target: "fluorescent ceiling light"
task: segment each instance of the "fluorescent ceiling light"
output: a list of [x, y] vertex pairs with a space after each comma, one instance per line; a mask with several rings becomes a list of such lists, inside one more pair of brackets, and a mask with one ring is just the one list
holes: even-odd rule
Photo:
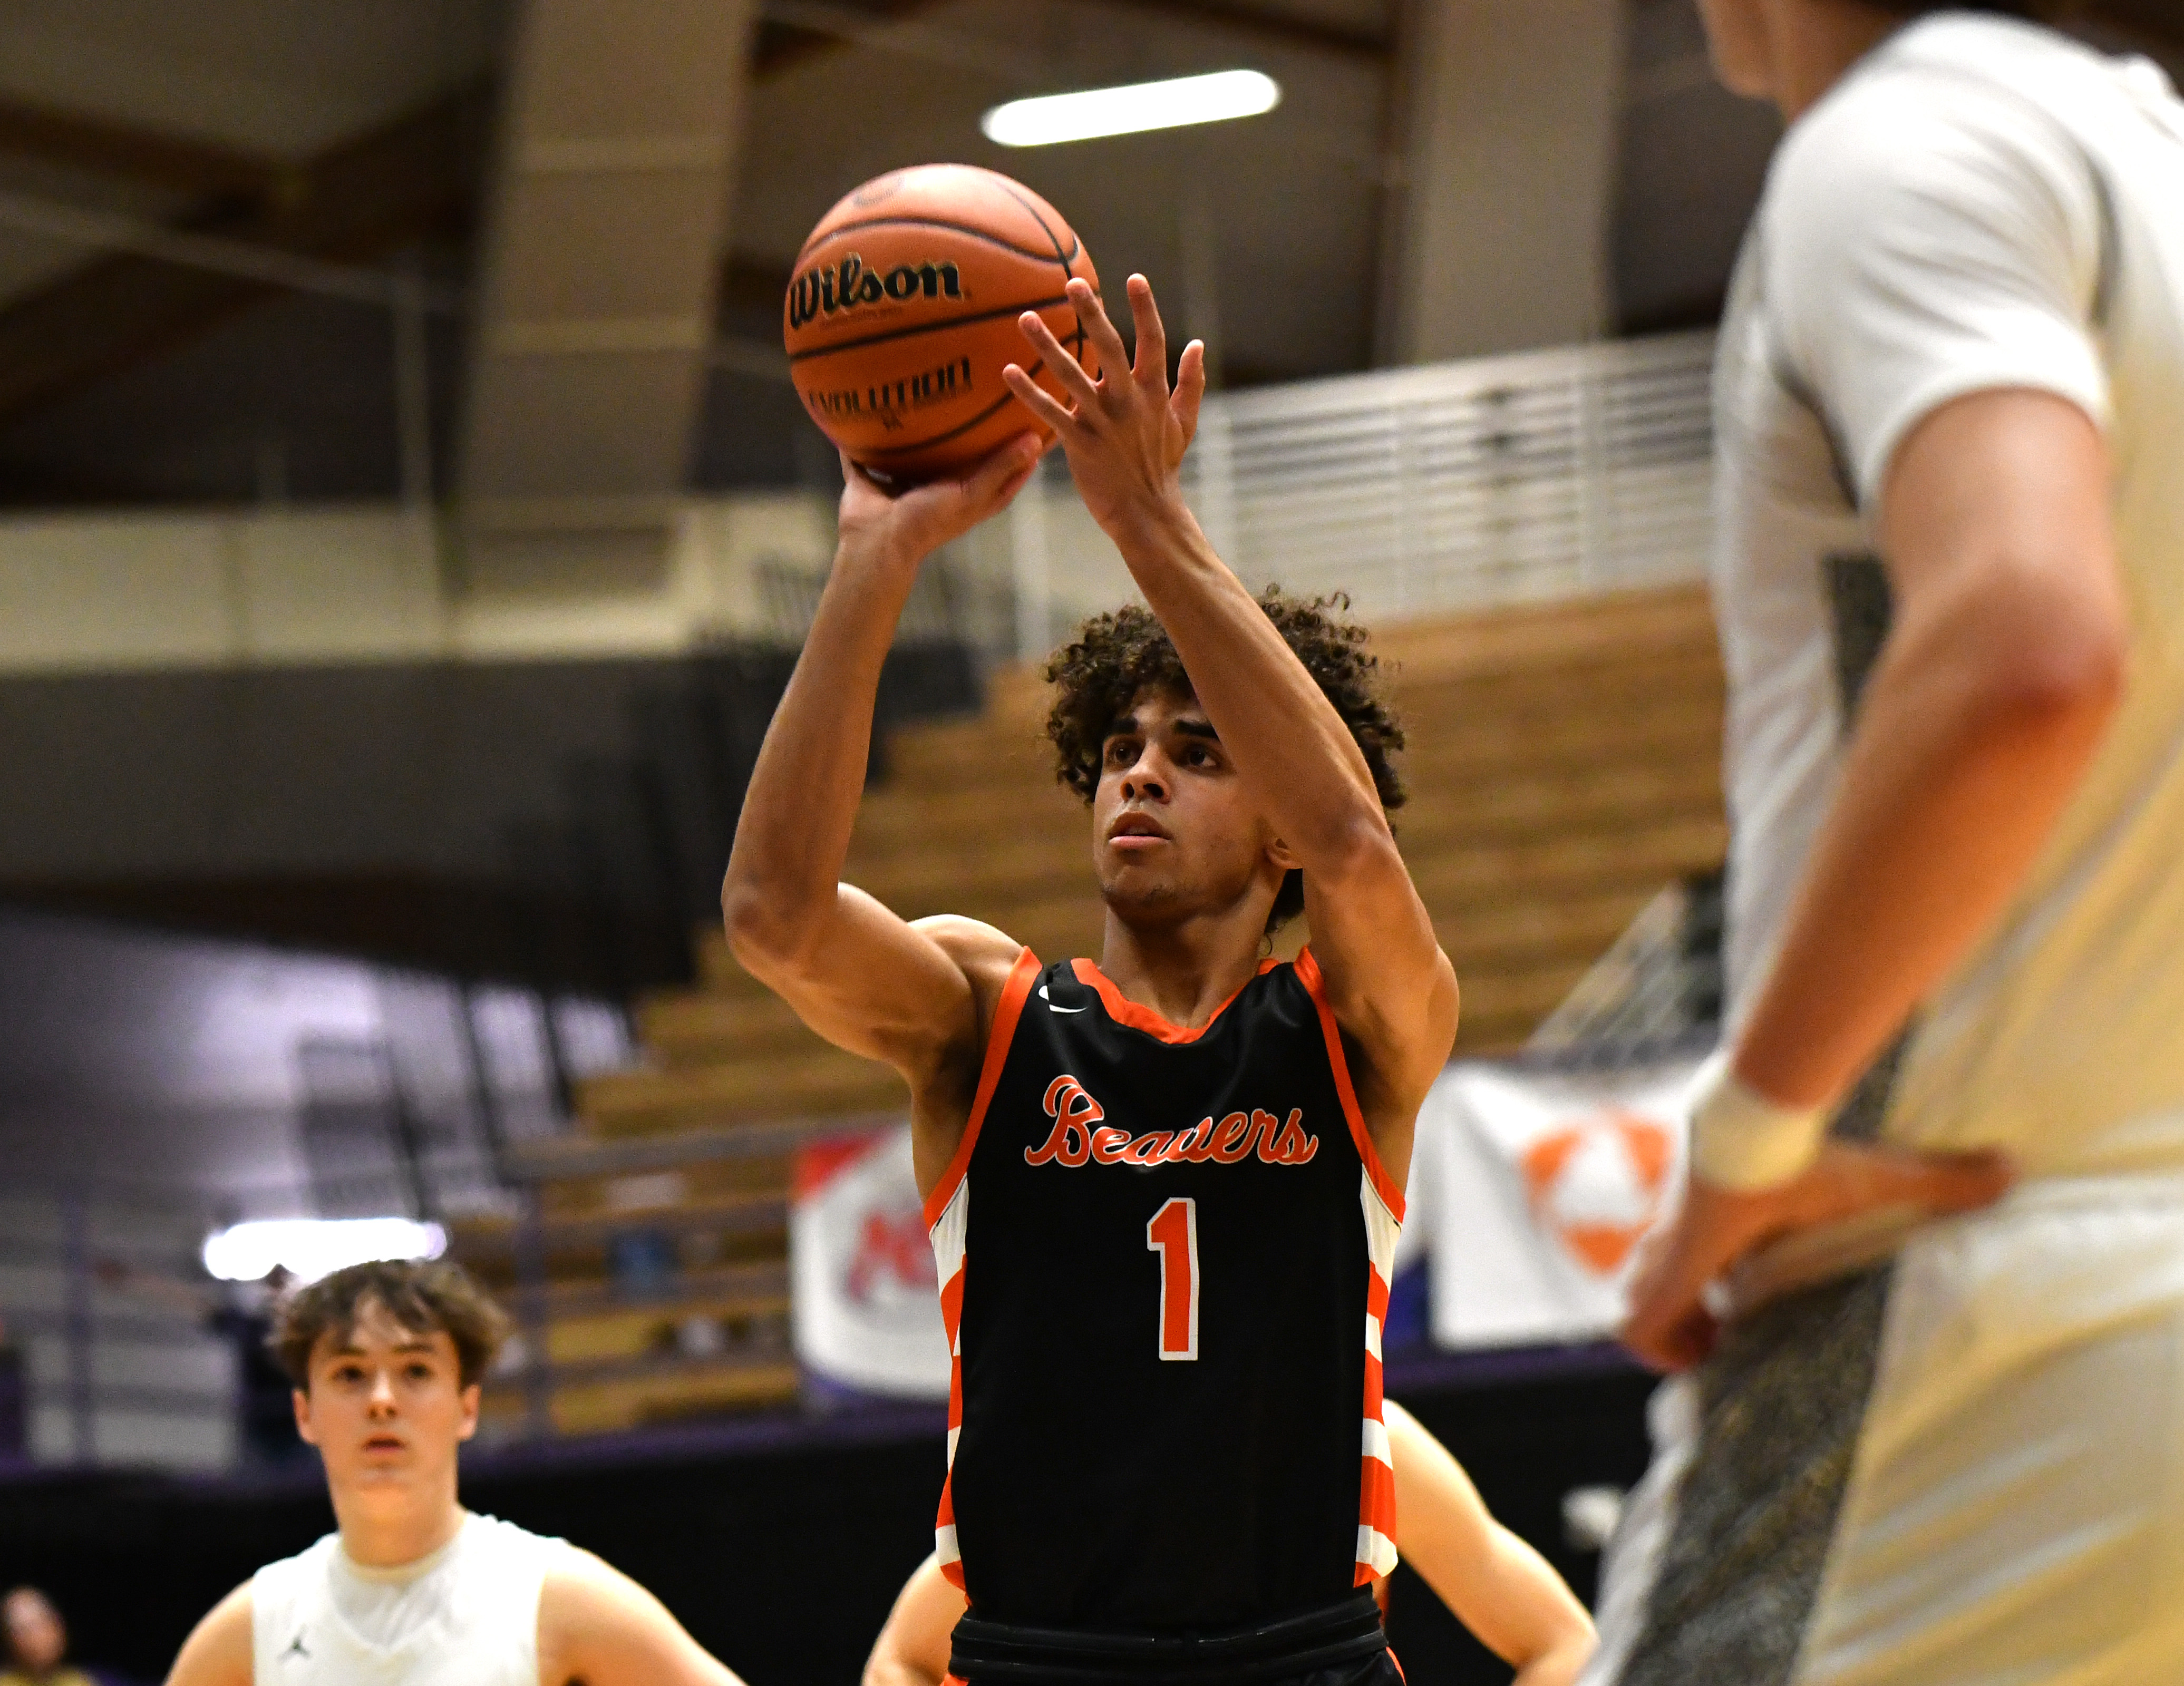
[[993, 142], [1014, 148], [1217, 122], [1260, 114], [1273, 109], [1281, 100], [1281, 87], [1270, 77], [1254, 70], [1232, 70], [1164, 81], [1034, 97], [1008, 103], [988, 111], [981, 120], [982, 131]]
[[308, 1283], [352, 1265], [387, 1259], [439, 1258], [445, 1251], [448, 1238], [441, 1225], [393, 1217], [338, 1220], [289, 1219], [244, 1221], [209, 1235], [201, 1251], [204, 1267], [214, 1277], [231, 1281], [258, 1281], [279, 1265]]

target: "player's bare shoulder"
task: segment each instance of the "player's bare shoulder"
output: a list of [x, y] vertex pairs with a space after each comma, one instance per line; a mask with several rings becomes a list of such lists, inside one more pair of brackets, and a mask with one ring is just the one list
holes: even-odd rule
[[993, 1026], [1011, 977], [1025, 947], [993, 926], [961, 915], [940, 914], [913, 921], [914, 929], [941, 950], [968, 981], [974, 1003], [970, 1036], [947, 1051], [922, 1081], [913, 1084], [912, 1121], [920, 1189], [928, 1189], [953, 1156], [968, 1121]]
[[913, 928], [935, 943], [965, 973], [980, 999], [982, 1027], [990, 1017], [992, 1000], [997, 999], [1022, 949], [1022, 944], [994, 926], [961, 915], [935, 915], [911, 921]]
[[[975, 1080], [998, 1006], [1024, 946], [996, 927], [963, 915], [938, 914], [912, 921], [912, 929], [937, 946], [969, 982], [975, 1006], [968, 1038], [946, 1051], [929, 1087], [933, 1099], [945, 1107], [950, 1092]], [[961, 1099], [968, 1106], [967, 1089]]]
[[231, 1591], [202, 1619], [187, 1639], [167, 1678], [166, 1686], [254, 1686], [254, 1617], [251, 1583], [246, 1582]]

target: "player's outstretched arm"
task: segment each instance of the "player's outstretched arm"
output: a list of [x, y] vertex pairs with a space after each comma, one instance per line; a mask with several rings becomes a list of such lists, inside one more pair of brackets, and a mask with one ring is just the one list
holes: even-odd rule
[[874, 1644], [861, 1678], [861, 1686], [939, 1686], [949, 1671], [953, 1629], [968, 1605], [964, 1594], [944, 1578], [936, 1554], [929, 1554], [906, 1582]]
[[254, 1662], [251, 1589], [248, 1582], [228, 1594], [202, 1619], [186, 1640], [166, 1680], [166, 1686], [253, 1686]]
[[1564, 1581], [1538, 1552], [1493, 1518], [1462, 1466], [1408, 1411], [1391, 1399], [1383, 1401], [1396, 1489], [1399, 1546], [1402, 1557], [1475, 1636], [1517, 1671], [1513, 1686], [1571, 1686], [1596, 1648], [1592, 1621]]
[[1226, 751], [1303, 872], [1314, 949], [1343, 1028], [1362, 1045], [1368, 1069], [1355, 1074], [1377, 1138], [1384, 1118], [1403, 1139], [1379, 1143], [1397, 1175], [1407, 1160], [1411, 1115], [1445, 1062], [1457, 1027], [1457, 995], [1454, 976], [1399, 854], [1364, 760], [1342, 720], [1240, 581], [1214, 552], [1180, 493], [1179, 467], [1195, 430], [1205, 383], [1203, 346], [1195, 342], [1182, 353], [1175, 390], [1168, 387], [1166, 335], [1148, 282], [1135, 275], [1127, 283], [1137, 338], [1134, 363], [1088, 283], [1070, 281], [1070, 297], [1108, 372], [1095, 384], [1034, 314], [1022, 319], [1025, 336], [1070, 394], [1067, 409], [1013, 365], [1005, 375], [1017, 397], [1058, 432], [1087, 508], [1114, 543], [1172, 640]]
[[933, 550], [1006, 507], [1036, 467], [1037, 447], [1028, 434], [1003, 448], [964, 481], [928, 485], [891, 499], [844, 458], [839, 547], [803, 651], [765, 740], [743, 807], [722, 896], [727, 936], [737, 959], [837, 1046], [894, 1065], [918, 1089], [952, 1047], [977, 1039], [978, 1006], [965, 964], [995, 951], [1004, 973], [1016, 950], [997, 934], [956, 921], [921, 932], [870, 897], [839, 882], [862, 790], [880, 671], [919, 568]]
[[702, 1648], [651, 1593], [593, 1555], [571, 1548], [549, 1573], [541, 1594], [538, 1640], [542, 1686], [741, 1686], [740, 1678]]

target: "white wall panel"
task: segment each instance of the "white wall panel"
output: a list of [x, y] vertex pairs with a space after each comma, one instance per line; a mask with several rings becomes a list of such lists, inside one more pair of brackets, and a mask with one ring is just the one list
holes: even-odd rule
[[90, 665], [156, 665], [215, 662], [226, 657], [232, 633], [229, 598], [234, 561], [225, 525], [208, 520], [158, 517], [70, 516], [11, 521], [0, 539], [0, 665], [18, 670], [64, 669]]
[[437, 544], [429, 524], [405, 512], [370, 509], [259, 516], [234, 526], [240, 576], [239, 654], [254, 661], [289, 662], [426, 658], [442, 653], [446, 632], [440, 610]]

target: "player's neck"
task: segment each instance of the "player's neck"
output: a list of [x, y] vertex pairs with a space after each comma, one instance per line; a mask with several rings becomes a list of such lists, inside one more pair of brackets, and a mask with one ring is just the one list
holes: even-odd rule
[[1903, 25], [1903, 19], [1856, 0], [1780, 0], [1775, 8], [1772, 37], [1774, 97], [1786, 122], [1793, 123], [1826, 95], [1860, 60]]
[[1181, 1028], [1200, 1028], [1255, 975], [1259, 965], [1264, 911], [1248, 907], [1157, 927], [1140, 928], [1125, 923], [1109, 909], [1100, 968], [1124, 997]]
[[392, 1569], [415, 1563], [445, 1546], [460, 1532], [465, 1516], [450, 1482], [444, 1489], [415, 1496], [381, 1491], [365, 1494], [332, 1494], [343, 1550], [353, 1562], [367, 1568]]

